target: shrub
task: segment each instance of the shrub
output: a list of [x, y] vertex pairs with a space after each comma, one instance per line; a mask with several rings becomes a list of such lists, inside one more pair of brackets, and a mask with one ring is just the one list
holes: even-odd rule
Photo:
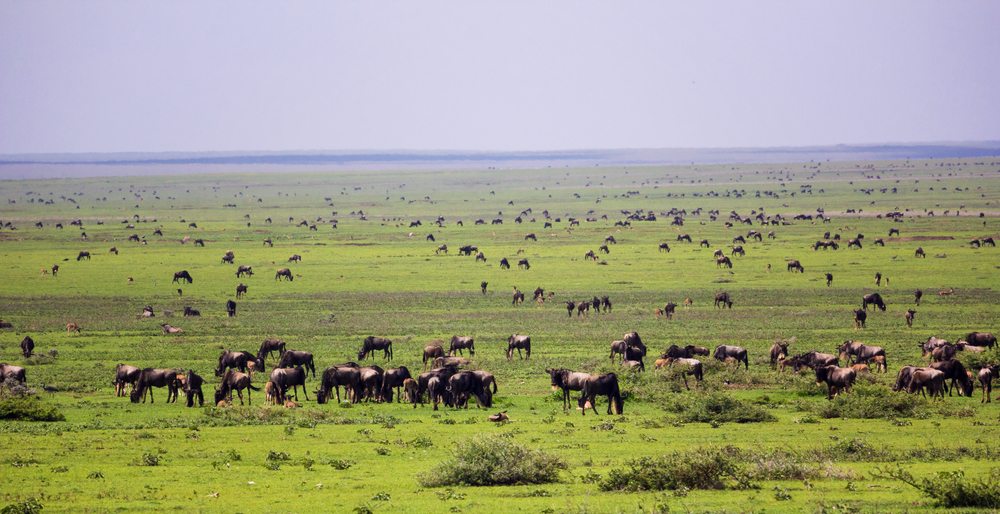
[[690, 395], [675, 404], [674, 410], [679, 410], [679, 418], [685, 422], [723, 423], [728, 422], [743, 423], [776, 421], [776, 417], [765, 409], [751, 403], [740, 400], [723, 393], [713, 392], [713, 393]]
[[894, 479], [914, 487], [933, 499], [940, 506], [950, 508], [959, 508], [968, 507], [994, 509], [1000, 508], [1000, 480], [997, 476], [995, 469], [983, 478], [966, 478], [963, 471], [938, 472], [933, 478], [927, 478], [917, 479], [901, 467], [890, 470], [878, 470], [876, 476], [887, 479]]
[[418, 477], [419, 482], [426, 487], [458, 485], [485, 486], [496, 485], [533, 484], [551, 483], [558, 480], [559, 470], [566, 469], [566, 464], [556, 456], [540, 451], [527, 448], [507, 438], [479, 436], [459, 444], [453, 454], [453, 458], [441, 463], [429, 472]]
[[45, 404], [41, 400], [34, 396], [24, 395], [26, 396], [8, 396], [0, 399], [0, 419], [31, 421], [65, 421], [65, 416], [54, 406]]
[[919, 416], [927, 407], [928, 401], [918, 396], [892, 391], [884, 386], [863, 384], [858, 383], [853, 387], [850, 393], [839, 395], [832, 400], [818, 407], [817, 414], [825, 418], [847, 418], [862, 419], [885, 418], [902, 418]]
[[722, 489], [729, 488], [744, 489], [753, 487], [747, 475], [738, 462], [738, 451], [731, 447], [719, 449], [704, 449], [688, 452], [675, 452], [659, 457], [646, 457], [630, 461], [626, 469], [613, 469], [600, 484], [601, 489], [607, 491], [651, 491], [689, 489]]
[[29, 498], [23, 502], [10, 504], [1, 509], [0, 510], [0, 514], [36, 514], [43, 510], [43, 506], [36, 498]]

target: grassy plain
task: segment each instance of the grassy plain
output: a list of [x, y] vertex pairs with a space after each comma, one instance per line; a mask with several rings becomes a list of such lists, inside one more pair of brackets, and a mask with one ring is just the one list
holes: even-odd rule
[[[934, 334], [955, 341], [970, 330], [996, 331], [1000, 302], [997, 248], [971, 249], [968, 239], [999, 235], [1000, 162], [968, 159], [726, 166], [218, 175], [0, 182], [0, 219], [17, 227], [0, 229], [0, 316], [16, 328], [0, 332], [0, 361], [27, 366], [29, 384], [67, 417], [65, 422], [0, 421], [0, 505], [36, 498], [49, 511], [187, 509], [203, 511], [351, 511], [364, 506], [376, 512], [487, 511], [619, 512], [692, 511], [908, 510], [932, 505], [910, 486], [872, 476], [876, 468], [902, 463], [919, 476], [960, 468], [971, 475], [990, 474], [1000, 427], [1000, 408], [968, 397], [921, 405], [916, 415], [852, 419], [824, 417], [825, 392], [807, 376], [780, 375], [767, 366], [767, 349], [776, 338], [796, 337], [792, 352], [831, 349], [850, 338], [887, 348], [891, 373], [871, 381], [887, 389], [900, 365], [920, 363], [919, 343]], [[259, 406], [223, 409], [167, 405], [160, 390], [153, 406], [114, 397], [111, 385], [115, 363], [193, 369], [208, 378], [222, 348], [253, 350], [268, 336], [316, 354], [318, 368], [355, 358], [363, 336], [380, 334], [395, 340], [396, 364], [418, 371], [424, 344], [456, 334], [473, 335], [477, 342], [476, 365], [498, 375], [496, 410], [507, 410], [512, 422], [495, 427], [481, 410], [456, 411], [383, 404], [305, 406], [293, 411]], [[764, 450], [828, 451], [838, 472], [826, 479], [765, 481], [752, 490], [623, 493], [602, 491], [590, 480], [635, 458], [721, 445]], [[655, 353], [672, 344], [741, 344], [751, 351], [748, 373], [711, 362], [701, 391], [684, 392], [676, 377], [657, 370], [622, 378], [627, 396], [624, 418], [564, 413], [549, 388], [546, 367], [609, 371], [608, 343], [636, 329]], [[560, 483], [541, 486], [423, 488], [416, 477], [448, 457], [454, 443], [479, 434], [502, 436], [555, 453], [568, 462]], [[716, 390], [763, 407], [778, 419], [772, 423], [682, 423], [672, 406], [705, 393]], [[777, 239], [746, 243], [732, 270], [717, 269], [711, 253], [750, 229], [776, 232]], [[887, 299], [888, 311], [871, 314], [864, 332], [851, 327], [862, 294], [878, 290]], [[814, 251], [810, 246], [826, 232], [866, 236], [863, 250]], [[563, 301], [610, 295], [613, 312], [568, 318]], [[786, 216], [788, 225], [724, 227], [729, 211], [748, 216], [754, 210]], [[505, 361], [506, 336], [530, 333], [535, 347], [531, 361]], [[537, 286], [556, 293], [551, 302], [510, 306], [514, 285], [529, 294]], [[866, 459], [835, 449], [856, 438], [890, 454]], [[24, 363], [17, 344], [29, 334], [41, 354], [56, 349], [58, 357]], [[225, 317], [224, 304], [240, 281], [250, 286], [235, 318]], [[623, 210], [656, 212], [658, 220], [614, 227]], [[236, 280], [234, 266], [219, 262], [229, 248], [257, 274]], [[926, 291], [913, 328], [906, 327], [902, 318], [917, 288]], [[618, 240], [599, 265], [582, 258], [611, 234]], [[671, 321], [653, 318], [653, 308], [691, 297]], [[462, 244], [478, 245], [489, 260], [484, 264], [456, 254]], [[499, 258], [529, 258], [531, 270], [499, 270]], [[732, 310], [713, 309], [712, 296], [725, 289], [736, 299]], [[819, 208], [833, 219], [830, 223], [791, 220]], [[688, 209], [684, 227], [670, 226], [669, 208]], [[296, 275], [294, 282], [275, 282], [274, 270], [288, 265]], [[173, 271], [190, 270], [194, 284], [172, 285]], [[179, 337], [161, 334], [163, 321], [185, 329]], [[901, 224], [874, 215], [896, 210], [906, 212]], [[785, 272], [787, 259], [801, 260], [805, 274]], [[143, 305], [155, 306], [156, 319], [136, 319]], [[179, 317], [186, 304], [201, 310], [202, 318]], [[206, 240], [204, 248], [178, 242], [184, 235]], [[53, 264], [62, 266], [57, 278], [39, 272]], [[271, 452], [288, 454], [290, 460], [267, 463]], [[695, 244], [675, 242], [678, 233], [691, 233]], [[80, 323], [83, 333], [66, 334], [69, 321]], [[543, 209], [559, 221], [543, 229]], [[93, 253], [91, 261], [74, 260], [81, 249]], [[146, 238], [148, 245], [126, 241], [132, 233]], [[449, 245], [449, 255], [434, 255], [439, 244]], [[834, 273], [833, 287], [825, 287], [825, 272]], [[489, 294], [479, 294], [480, 281], [489, 281]], [[876, 288], [876, 271], [890, 280]], [[513, 219], [529, 207], [521, 225]], [[913, 257], [919, 245], [929, 257]], [[656, 251], [665, 240], [673, 251]], [[303, 262], [285, 262], [295, 252]], [[582, 220], [570, 230], [568, 217]]]

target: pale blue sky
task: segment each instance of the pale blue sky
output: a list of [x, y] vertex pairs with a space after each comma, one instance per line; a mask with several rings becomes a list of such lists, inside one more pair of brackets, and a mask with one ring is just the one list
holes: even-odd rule
[[0, 1], [0, 154], [42, 152], [399, 149], [519, 150], [644, 147], [722, 147], [1000, 139], [1000, 1], [607, 1], [193, 2]]

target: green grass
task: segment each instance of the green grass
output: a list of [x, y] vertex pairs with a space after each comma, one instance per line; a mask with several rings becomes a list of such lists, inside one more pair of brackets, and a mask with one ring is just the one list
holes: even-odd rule
[[[36, 498], [49, 512], [170, 509], [262, 511], [282, 501], [301, 511], [350, 511], [363, 505], [376, 512], [493, 511], [612, 512], [790, 510], [906, 510], [933, 506], [933, 501], [902, 482], [876, 477], [876, 468], [901, 463], [918, 478], [959, 469], [974, 477], [987, 475], [995, 459], [1000, 408], [965, 397], [917, 403], [910, 417], [830, 418], [825, 392], [807, 376], [781, 375], [767, 367], [767, 350], [774, 339], [796, 337], [791, 351], [830, 350], [850, 338], [887, 348], [891, 375], [874, 377], [863, 391], [889, 387], [900, 365], [920, 363], [919, 343], [934, 334], [954, 341], [971, 330], [998, 331], [997, 248], [970, 249], [968, 239], [998, 235], [1000, 183], [995, 161], [933, 161], [506, 171], [220, 175], [0, 182], [0, 219], [18, 228], [0, 230], [0, 317], [16, 328], [0, 332], [0, 361], [24, 366], [44, 405], [57, 407], [65, 422], [0, 421], [0, 507]], [[254, 351], [266, 336], [315, 353], [318, 368], [353, 359], [365, 335], [392, 337], [397, 364], [418, 371], [423, 345], [458, 333], [476, 337], [476, 365], [497, 374], [500, 389], [494, 409], [458, 411], [391, 405], [320, 406], [311, 400], [295, 411], [263, 406], [260, 392], [251, 407], [189, 409], [164, 403], [165, 392], [156, 390], [156, 403], [135, 405], [112, 394], [114, 364], [193, 369], [211, 380], [215, 359], [224, 348]], [[748, 450], [789, 450], [823, 455], [838, 472], [818, 479], [763, 481], [758, 489], [623, 493], [600, 491], [599, 479], [639, 458], [729, 445]], [[655, 355], [671, 344], [740, 344], [751, 351], [748, 373], [707, 360], [703, 390], [737, 399], [776, 419], [757, 423], [684, 423], [686, 409], [704, 400], [667, 371], [628, 376], [608, 362], [609, 342], [636, 329]], [[452, 456], [453, 447], [485, 432], [554, 454], [568, 465], [555, 484], [490, 487], [422, 487], [418, 478]], [[626, 396], [625, 417], [598, 416], [563, 413], [544, 370], [555, 365], [594, 372], [618, 370]], [[777, 239], [747, 243], [732, 272], [715, 267], [711, 254], [751, 228], [776, 232]], [[760, 210], [785, 216], [790, 225], [724, 227], [729, 212]], [[866, 331], [855, 331], [851, 323], [862, 294], [877, 290], [887, 299], [888, 311], [870, 314]], [[810, 246], [827, 230], [849, 237], [865, 233], [864, 250], [813, 251]], [[612, 313], [568, 318], [563, 301], [610, 295]], [[532, 360], [505, 360], [506, 337], [515, 332], [533, 336]], [[529, 295], [536, 286], [556, 293], [548, 303], [510, 306], [514, 285]], [[31, 334], [40, 354], [56, 349], [57, 357], [24, 363], [17, 343]], [[659, 220], [615, 228], [623, 209], [655, 211]], [[889, 400], [867, 392], [846, 401], [875, 402], [842, 412], [879, 412]], [[610, 234], [618, 240], [600, 266], [583, 258]], [[224, 305], [240, 282], [250, 285], [234, 319], [225, 316]], [[257, 274], [236, 280], [234, 266], [219, 263], [229, 248]], [[661, 212], [674, 208], [704, 209], [678, 229]], [[912, 329], [902, 321], [916, 288], [926, 291]], [[529, 271], [497, 269], [501, 256], [516, 262], [520, 248], [533, 265]], [[669, 321], [653, 318], [654, 308], [693, 299]], [[456, 254], [462, 244], [477, 244], [489, 260], [484, 264]], [[819, 207], [834, 219], [828, 224], [790, 219]], [[711, 298], [724, 289], [736, 300], [733, 310], [715, 310]], [[855, 438], [879, 451], [863, 456], [842, 449]], [[185, 268], [195, 277], [192, 285], [171, 284], [172, 273]], [[273, 281], [274, 270], [288, 266], [297, 275], [293, 283]], [[485, 416], [506, 409], [512, 422], [496, 427]], [[873, 216], [897, 209], [908, 213], [902, 224]], [[158, 326], [166, 321], [185, 330], [180, 336], [164, 336]], [[805, 274], [785, 272], [786, 259], [801, 260]], [[205, 248], [178, 243], [185, 235], [206, 240]], [[136, 319], [144, 305], [155, 306], [156, 319]], [[201, 310], [202, 318], [181, 318], [185, 304]], [[543, 229], [543, 209], [563, 221]], [[147, 246], [126, 241], [132, 233], [147, 237]], [[691, 233], [695, 244], [675, 242], [678, 233]], [[70, 320], [84, 327], [81, 334], [66, 334]], [[296, 225], [303, 219], [318, 223], [316, 232]], [[88, 240], [69, 221], [81, 217]], [[58, 262], [58, 278], [39, 273]], [[93, 260], [76, 262], [80, 250], [90, 250]], [[449, 256], [433, 254], [439, 244], [449, 245]], [[926, 249], [926, 260], [912, 257], [917, 245]], [[835, 274], [834, 287], [825, 287], [825, 272]], [[890, 279], [876, 289], [875, 271]], [[669, 254], [656, 251], [663, 240], [673, 248]], [[292, 253], [303, 255], [302, 263], [286, 263]], [[479, 294], [480, 281], [489, 281], [489, 294]], [[489, 225], [501, 210], [504, 225]], [[531, 207], [520, 226], [513, 218]], [[895, 226], [903, 237], [886, 237]], [[570, 230], [568, 216], [582, 221]]]

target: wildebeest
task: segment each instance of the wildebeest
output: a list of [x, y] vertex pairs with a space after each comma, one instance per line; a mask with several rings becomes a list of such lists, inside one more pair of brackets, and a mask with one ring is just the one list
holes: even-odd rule
[[299, 366], [303, 366], [306, 370], [311, 371], [314, 378], [315, 378], [315, 368], [313, 354], [306, 351], [286, 350], [280, 357], [277, 367], [282, 368], [289, 368]]
[[770, 365], [772, 369], [776, 368], [778, 362], [784, 360], [788, 355], [788, 348], [790, 343], [785, 341], [777, 341], [770, 347]]
[[297, 263], [302, 261], [302, 259], [301, 255], [297, 254], [293, 254], [288, 258], [287, 262], [295, 262]]
[[[514, 334], [508, 338], [508, 348], [506, 352], [507, 360], [511, 360], [515, 349], [516, 349], [520, 358], [525, 358], [530, 359], [531, 351], [531, 341], [530, 336]], [[522, 353], [522, 348], [526, 354], [526, 358]]]
[[367, 357], [369, 353], [379, 350], [383, 350], [383, 355], [386, 360], [391, 360], [393, 356], [392, 347], [392, 341], [386, 338], [374, 336], [368, 336], [363, 341], [362, 347], [358, 353], [358, 361], [363, 360]]
[[131, 386], [132, 391], [135, 389], [141, 370], [137, 367], [119, 363], [116, 367], [114, 384], [116, 397], [122, 397], [126, 396], [126, 386]]
[[997, 377], [1000, 372], [1000, 366], [995, 365], [993, 366], [987, 366], [980, 369], [977, 374], [978, 381], [981, 383], [982, 395], [981, 403], [990, 403], [991, 401], [992, 385], [993, 379]]
[[915, 304], [919, 306], [923, 294], [922, 290], [918, 289], [914, 291]]
[[167, 402], [170, 403], [177, 400], [178, 390], [177, 370], [169, 369], [160, 369], [146, 368], [141, 371], [135, 388], [130, 395], [130, 399], [132, 403], [145, 403], [146, 396], [149, 395], [150, 403], [154, 403], [153, 395], [151, 391], [152, 387], [167, 387], [168, 391], [168, 395]]
[[234, 368], [241, 372], [247, 373], [249, 368], [248, 364], [252, 362], [255, 368], [263, 369], [263, 360], [251, 353], [246, 351], [233, 351], [225, 350], [220, 354], [215, 371], [215, 377], [223, 376], [226, 370]]
[[285, 342], [279, 339], [273, 338], [266, 338], [261, 344], [256, 356], [261, 363], [274, 352], [278, 353], [279, 358], [283, 355], [286, 350]]
[[908, 309], [904, 315], [905, 320], [907, 327], [912, 327], [913, 322], [915, 318], [916, 311], [912, 309]]
[[711, 246], [709, 240], [705, 239], [702, 239], [699, 244], [699, 246], [706, 248], [708, 248]]
[[862, 329], [866, 327], [867, 312], [863, 309], [858, 309], [854, 311], [854, 323], [856, 329]]
[[692, 242], [691, 236], [688, 234], [681, 234], [677, 236], [676, 241], [681, 242], [681, 241], [685, 241], [689, 243]]
[[655, 364], [656, 368], [661, 368], [665, 366], [672, 367], [676, 363], [686, 367], [681, 373], [686, 389], [690, 389], [686, 377], [689, 375], [695, 376], [696, 381], [701, 382], [703, 379], [703, 364], [699, 360], [691, 358], [680, 358], [666, 357], [657, 360]]
[[518, 262], [518, 268], [526, 270], [530, 270], [530, 265], [528, 261], [528, 259], [520, 259]]
[[161, 328], [164, 334], [174, 334], [183, 333], [183, 329], [176, 327], [174, 327], [168, 324], [161, 324]]
[[0, 321], [0, 329], [11, 329], [13, 328], [13, 324], [9, 322], [1, 320]]
[[176, 283], [180, 281], [185, 281], [189, 284], [193, 283], [193, 279], [190, 274], [187, 270], [183, 270], [174, 273], [172, 282]]
[[732, 358], [738, 363], [743, 362], [748, 371], [748, 353], [746, 349], [739, 346], [725, 345], [721, 345], [716, 347], [713, 354], [713, 358], [723, 362], [725, 362], [727, 358]]
[[25, 336], [22, 340], [20, 344], [20, 348], [22, 352], [22, 356], [26, 359], [31, 357], [33, 353], [35, 347], [35, 343], [30, 336]]
[[203, 406], [204, 402], [204, 396], [202, 388], [205, 380], [199, 375], [196, 374], [193, 370], [189, 369], [185, 375], [178, 375], [181, 384], [181, 388], [186, 396], [186, 407], [194, 407], [194, 401], [196, 397], [198, 401], [198, 406]]
[[727, 307], [731, 309], [733, 302], [728, 292], [720, 292], [715, 295], [715, 308], [725, 308]]
[[487, 259], [482, 251], [481, 251], [476, 254], [475, 259], [476, 262], [481, 262], [479, 261], [486, 263]]
[[742, 257], [743, 256], [745, 256], [745, 251], [741, 245], [737, 245], [732, 247], [731, 255], [734, 256], [738, 255]]
[[728, 268], [732, 268], [733, 266], [732, 262], [729, 257], [723, 256], [716, 258], [717, 267], [722, 267], [724, 266]]
[[660, 243], [658, 247], [658, 251], [663, 252], [667, 252], [668, 254], [671, 250], [668, 244], [669, 243], [664, 242]]
[[991, 348], [996, 345], [997, 340], [996, 336], [991, 333], [979, 332], [973, 332], [966, 335], [964, 340], [969, 346], [987, 347]]
[[937, 396], [943, 399], [944, 395], [944, 385], [945, 375], [942, 371], [930, 368], [914, 368], [911, 373], [910, 379], [907, 386], [907, 392], [912, 394], [919, 390], [925, 398], [928, 390], [931, 394], [931, 398]]
[[236, 290], [236, 296], [237, 298], [241, 298], [247, 294], [248, 290], [248, 286], [244, 284], [241, 283], [237, 285]]
[[926, 254], [922, 247], [918, 247], [915, 251], [915, 257], [920, 258], [926, 258]]
[[825, 275], [827, 288], [831, 286], [833, 281], [833, 275], [830, 273], [826, 273]]
[[412, 377], [408, 369], [404, 365], [397, 368], [392, 368], [385, 370], [382, 376], [382, 383], [380, 387], [379, 396], [383, 401], [392, 401], [393, 389], [396, 389], [397, 402], [402, 402], [402, 396], [399, 391], [406, 379], [411, 379]]
[[487, 290], [488, 282], [486, 281], [482, 281], [480, 287], [481, 285], [481, 291], [483, 295], [486, 295], [487, 294]]
[[593, 250], [588, 250], [588, 251], [584, 256], [585, 259], [592, 260], [596, 262], [598, 259], [598, 257]]
[[424, 347], [422, 359], [424, 368], [426, 368], [429, 362], [436, 358], [446, 356], [442, 346], [443, 342], [438, 341], [437, 344], [431, 344]]
[[581, 391], [586, 380], [592, 376], [588, 374], [580, 372], [574, 372], [567, 369], [560, 368], [558, 369], [546, 369], [546, 372], [550, 375], [552, 390], [562, 389], [564, 410], [569, 408], [570, 391]]
[[384, 372], [382, 368], [376, 365], [372, 365], [359, 368], [362, 395], [365, 401], [379, 401]]
[[469, 245], [459, 247], [459, 251], [460, 255], [468, 256], [472, 256], [474, 253], [478, 251], [478, 247]]
[[18, 382], [22, 384], [26, 383], [26, 373], [25, 368], [5, 363], [0, 363], [0, 383], [3, 383], [7, 381]]
[[792, 260], [787, 262], [787, 271], [799, 271], [800, 273], [804, 273], [804, 268], [798, 260]]
[[449, 355], [455, 355], [457, 353], [461, 356], [464, 349], [468, 349], [471, 355], [475, 356], [474, 340], [471, 336], [458, 336], [456, 335], [451, 338], [450, 344]]
[[886, 354], [884, 349], [879, 346], [866, 345], [861, 342], [847, 340], [838, 349], [842, 357], [846, 360], [847, 364], [851, 364], [855, 362], [869, 364], [872, 360], [877, 364], [876, 371], [887, 372]]
[[663, 316], [667, 319], [671, 319], [676, 310], [677, 304], [672, 302], [668, 302], [663, 309], [657, 311], [657, 316]]
[[895, 382], [892, 388], [893, 391], [900, 391], [908, 388], [913, 372], [919, 368], [915, 366], [904, 366], [899, 371]]
[[924, 343], [919, 344], [922, 350], [922, 357], [927, 357], [927, 355], [932, 353], [934, 349], [943, 346], [951, 346], [948, 341], [934, 336], [930, 336]]
[[834, 396], [841, 393], [848, 393], [856, 378], [857, 372], [851, 368], [842, 368], [835, 366], [820, 366], [815, 368], [816, 384], [826, 383], [828, 387], [828, 399], [832, 400]]
[[119, 253], [117, 247], [111, 247], [109, 251], [109, 253], [113, 253], [111, 254], [118, 255]]
[[435, 249], [435, 254], [438, 255], [441, 253], [447, 254], [448, 252], [448, 248], [447, 244], [442, 244]]
[[868, 306], [873, 305], [882, 311], [886, 311], [886, 306], [882, 298], [879, 293], [872, 293], [863, 296], [862, 303], [862, 309], [867, 310]]
[[860, 249], [864, 248], [862, 246], [861, 240], [859, 239], [853, 238], [855, 239], [849, 239], [848, 242], [848, 248], [856, 247], [856, 248]]
[[585, 313], [589, 315], [589, 311], [591, 306], [590, 301], [583, 301], [577, 302], [576, 306], [577, 310], [577, 316], [579, 317], [585, 314]]
[[306, 391], [305, 384], [307, 373], [300, 365], [294, 368], [277, 368], [273, 369], [270, 375], [270, 381], [274, 384], [277, 389], [277, 398], [279, 403], [283, 403], [286, 397], [288, 388], [292, 386], [295, 399], [298, 402], [297, 393], [298, 386], [302, 386], [303, 392], [308, 401], [308, 396]]
[[231, 299], [226, 301], [226, 310], [229, 317], [236, 317], [236, 308], [237, 306], [235, 301]]
[[293, 276], [289, 268], [282, 268], [277, 270], [275, 276], [275, 280], [279, 281], [284, 279], [289, 281], [293, 281]]
[[475, 397], [479, 406], [486, 408], [492, 407], [492, 394], [487, 387], [485, 387], [481, 376], [471, 371], [463, 371], [454, 374], [449, 378], [447, 387], [452, 396], [453, 406], [457, 408], [463, 407], [467, 407], [467, 402], [470, 395]]
[[509, 261], [508, 261], [506, 257], [500, 259], [499, 265], [500, 269], [509, 269], [510, 267]]
[[588, 376], [583, 384], [581, 396], [578, 401], [578, 405], [581, 409], [584, 416], [588, 408], [593, 410], [595, 414], [597, 414], [595, 397], [599, 395], [608, 397], [608, 414], [612, 414], [623, 415], [623, 402], [619, 388], [617, 376], [614, 372], [608, 374], [597, 376]]
[[[959, 391], [959, 396], [971, 397], [973, 390], [973, 383], [969, 376], [966, 369], [961, 362], [955, 359], [952, 359], [943, 361], [931, 363], [928, 367], [944, 372], [945, 388], [948, 392], [948, 396], [952, 396], [952, 391], [957, 383], [961, 388]], [[951, 388], [946, 384], [949, 379], [951, 382]]]
[[240, 278], [244, 275], [251, 277], [253, 276], [252, 266], [246, 265], [239, 265], [236, 274], [236, 278]]
[[602, 295], [601, 300], [602, 307], [605, 313], [607, 313], [611, 312], [612, 308], [612, 303], [609, 298], [609, 296], [603, 296]]
[[566, 304], [567, 312], [569, 317], [572, 317], [574, 311], [576, 307], [576, 303], [573, 301], [566, 301], [565, 304]]
[[[263, 246], [273, 247], [273, 242], [271, 238], [269, 237], [263, 240]], [[270, 219], [269, 217], [268, 220]]]
[[524, 302], [525, 294], [519, 290], [515, 288], [513, 294], [512, 301], [512, 305], [517, 305]]
[[78, 261], [84, 260], [85, 259], [89, 261], [91, 259], [91, 255], [89, 251], [80, 251], [76, 259]]
[[189, 306], [185, 306], [183, 312], [183, 317], [200, 317], [201, 315], [200, 310], [193, 308]]
[[233, 251], [232, 250], [228, 250], [221, 259], [221, 263], [233, 264], [234, 262], [235, 255]]
[[530, 233], [524, 236], [524, 240], [528, 240], [537, 241], [537, 238], [535, 234], [534, 233]]
[[600, 245], [598, 251], [602, 253], [608, 254], [610, 253], [608, 245]]
[[314, 391], [319, 404], [324, 404], [328, 402], [332, 394], [336, 391], [337, 403], [341, 402], [339, 389], [342, 385], [345, 390], [345, 395], [348, 401], [352, 403], [356, 403], [360, 402], [361, 396], [361, 383], [359, 367], [353, 363], [346, 363], [348, 364], [332, 366], [326, 369], [322, 375], [320, 388]]

